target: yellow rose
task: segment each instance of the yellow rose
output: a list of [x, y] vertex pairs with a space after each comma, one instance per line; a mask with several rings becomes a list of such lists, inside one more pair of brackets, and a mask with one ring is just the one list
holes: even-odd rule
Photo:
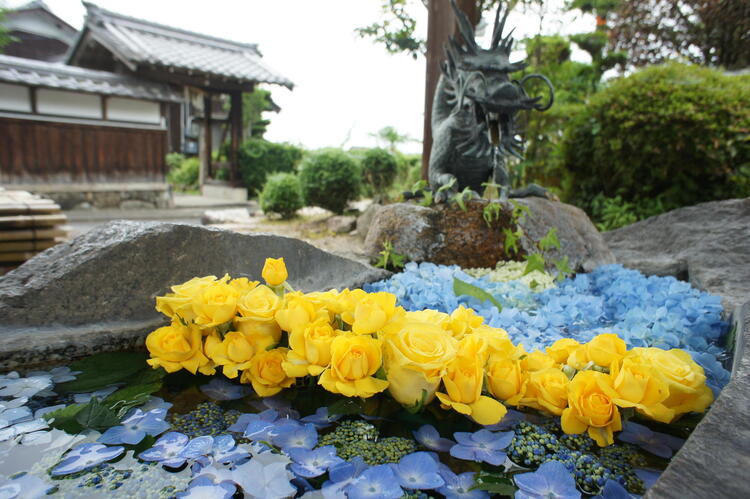
[[568, 360], [569, 355], [575, 350], [579, 348], [582, 344], [571, 338], [561, 338], [553, 343], [550, 347], [546, 348], [546, 353], [555, 359], [555, 362], [559, 364], [565, 364]]
[[553, 357], [537, 350], [525, 356], [521, 361], [521, 368], [529, 372], [555, 367], [556, 363]]
[[488, 343], [485, 338], [479, 335], [470, 334], [465, 336], [458, 341], [458, 356], [468, 357], [476, 360], [479, 365], [483, 367], [486, 365], [489, 355]]
[[578, 347], [572, 346], [567, 359], [567, 365], [577, 370], [581, 370], [589, 364], [590, 360], [588, 356], [586, 345], [581, 345]]
[[579, 372], [568, 385], [568, 401], [569, 407], [562, 412], [561, 425], [564, 432], [568, 434], [580, 434], [587, 430], [589, 435], [601, 447], [613, 444], [613, 433], [622, 429], [620, 414], [616, 405], [608, 393], [611, 386], [611, 379], [609, 375], [595, 371], [588, 370]]
[[526, 392], [520, 401], [519, 405], [527, 406], [556, 415], [560, 415], [568, 404], [568, 393], [569, 379], [560, 369], [552, 367], [528, 373]]
[[262, 276], [263, 278], [269, 286], [278, 286], [287, 280], [288, 274], [283, 258], [274, 259], [272, 258], [266, 258], [264, 266], [262, 270]]
[[335, 290], [331, 290], [324, 292], [312, 292], [305, 295], [309, 300], [315, 304], [317, 308], [323, 308], [327, 309], [332, 319], [336, 314], [340, 314], [344, 311], [346, 304], [346, 297], [350, 292], [350, 290], [346, 289], [341, 292]]
[[242, 277], [231, 280], [228, 284], [233, 287], [237, 290], [240, 296], [244, 295], [257, 287], [259, 283], [258, 281], [250, 281], [247, 277]]
[[275, 313], [275, 318], [281, 328], [289, 333], [304, 328], [319, 317], [324, 315], [328, 318], [328, 312], [317, 308], [314, 302], [300, 292], [292, 292], [285, 295], [282, 307]]
[[277, 348], [267, 351], [261, 351], [255, 354], [250, 361], [249, 367], [242, 372], [241, 383], [251, 383], [255, 391], [259, 396], [264, 397], [272, 396], [278, 393], [284, 388], [291, 386], [294, 382], [294, 378], [288, 377], [282, 366], [283, 362], [285, 362], [288, 349], [284, 348]]
[[450, 330], [450, 317], [448, 314], [431, 309], [426, 309], [421, 311], [410, 311], [405, 313], [405, 320], [409, 322], [417, 322], [434, 324], [445, 330]]
[[481, 395], [484, 377], [483, 362], [480, 358], [458, 355], [447, 367], [446, 374], [442, 376], [443, 385], [447, 393], [436, 392], [443, 408], [451, 408], [462, 414], [469, 416], [478, 423], [484, 425], [494, 424], [500, 421], [507, 412], [506, 407], [493, 398]]
[[669, 395], [668, 386], [654, 370], [649, 362], [642, 355], [637, 354], [629, 354], [619, 362], [615, 362], [610, 366], [611, 390], [604, 384], [605, 390], [615, 403], [620, 407], [628, 408], [633, 407], [650, 418], [667, 424], [674, 418], [674, 411], [666, 407], [663, 402]]
[[194, 278], [180, 285], [171, 286], [173, 292], [156, 298], [156, 310], [166, 315], [171, 318], [181, 318], [187, 322], [192, 322], [196, 316], [192, 306], [192, 299], [207, 287], [217, 281], [216, 276], [205, 276], [207, 277]]
[[213, 327], [225, 323], [234, 318], [237, 310], [237, 304], [239, 297], [239, 293], [236, 288], [227, 284], [221, 280], [213, 283], [207, 286], [197, 295], [193, 299], [193, 309], [196, 314], [194, 321], [203, 328]]
[[213, 334], [206, 337], [204, 350], [206, 355], [217, 365], [222, 366], [224, 375], [229, 378], [236, 378], [240, 370], [247, 369], [256, 350], [255, 346], [240, 332], [232, 331], [225, 334], [223, 340], [216, 334]]
[[320, 317], [302, 329], [297, 330], [289, 334], [289, 344], [291, 349], [288, 353], [286, 362], [282, 366], [289, 376], [296, 377], [302, 377], [307, 375], [318, 376], [331, 363], [331, 343], [341, 332], [333, 328], [326, 317]]
[[162, 367], [169, 373], [177, 371], [184, 368], [194, 374], [198, 371], [204, 374], [213, 374], [215, 370], [211, 362], [203, 353], [202, 334], [200, 328], [194, 325], [184, 326], [178, 321], [173, 321], [171, 325], [157, 329], [148, 335], [146, 339], [146, 345], [152, 358], [146, 362], [154, 368]]
[[482, 325], [484, 321], [483, 317], [476, 314], [474, 310], [461, 305], [450, 314], [450, 328], [454, 336], [458, 339], [469, 333], [474, 329]]
[[627, 347], [624, 341], [615, 334], [609, 333], [601, 334], [595, 337], [585, 345], [587, 357], [596, 364], [603, 367], [608, 367], [614, 362], [621, 360], [627, 351]]
[[389, 386], [387, 381], [373, 377], [382, 364], [381, 341], [368, 335], [356, 335], [352, 333], [336, 336], [331, 343], [331, 366], [320, 375], [319, 382], [329, 392], [341, 394], [347, 397], [357, 397], [367, 398], [383, 391]]
[[491, 357], [487, 370], [488, 389], [493, 396], [498, 399], [509, 405], [517, 406], [521, 398], [524, 397], [528, 380], [528, 373], [522, 370], [519, 361], [508, 358], [495, 358]]
[[706, 378], [703, 368], [693, 361], [690, 355], [683, 350], [678, 349], [664, 350], [657, 348], [635, 348], [628, 354], [635, 355], [641, 355], [649, 363], [656, 374], [666, 385], [669, 391], [669, 396], [662, 402], [666, 407], [674, 411], [675, 417], [688, 412], [703, 412], [713, 402], [713, 394], [710, 388], [705, 384]]
[[352, 312], [343, 312], [342, 319], [347, 323], [352, 325], [352, 331], [356, 334], [371, 334], [381, 330], [391, 319], [396, 311], [396, 296], [390, 293], [382, 292], [368, 294], [358, 301]]
[[437, 325], [419, 322], [405, 322], [400, 326], [400, 330], [388, 333], [384, 337], [384, 365], [389, 385], [389, 391], [393, 398], [403, 405], [411, 406], [422, 401], [429, 403], [434, 397], [448, 363], [455, 358], [457, 351], [457, 341], [446, 331]]
[[483, 338], [487, 346], [489, 356], [491, 361], [495, 359], [509, 359], [516, 360], [526, 354], [525, 349], [522, 344], [514, 345], [510, 339], [507, 332], [503, 329], [499, 328], [494, 328], [486, 325], [482, 325], [474, 329], [471, 335]]

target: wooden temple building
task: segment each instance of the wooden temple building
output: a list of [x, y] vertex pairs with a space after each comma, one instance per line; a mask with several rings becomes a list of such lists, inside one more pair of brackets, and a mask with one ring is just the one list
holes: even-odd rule
[[[227, 141], [230, 184], [239, 180], [237, 151], [242, 139], [242, 92], [251, 92], [258, 83], [279, 84], [291, 89], [292, 82], [267, 65], [256, 45], [225, 40], [122, 15], [102, 9], [91, 3], [84, 3], [87, 11], [84, 26], [68, 48], [63, 63], [0, 55], [0, 185], [47, 194], [68, 208], [81, 198], [100, 205], [113, 205], [113, 192], [121, 192], [126, 199], [139, 199], [164, 206], [166, 154], [171, 152], [198, 153], [202, 163], [201, 184], [209, 183], [217, 169], [211, 153]], [[39, 1], [33, 2], [41, 23], [54, 21], [54, 15]], [[108, 201], [96, 203], [96, 192], [106, 192]], [[26, 37], [39, 42], [44, 34]], [[84, 199], [74, 193], [87, 193]]]

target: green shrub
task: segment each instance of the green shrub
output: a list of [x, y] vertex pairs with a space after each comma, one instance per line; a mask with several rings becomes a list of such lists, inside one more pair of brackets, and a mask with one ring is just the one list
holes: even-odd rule
[[379, 193], [388, 188], [393, 182], [398, 172], [398, 164], [396, 159], [392, 153], [382, 148], [374, 148], [366, 151], [363, 156], [361, 161], [362, 179], [367, 185], [369, 189], [372, 193]]
[[337, 213], [342, 213], [350, 200], [354, 200], [358, 198], [361, 181], [359, 168], [354, 159], [342, 151], [332, 149], [318, 152], [307, 157], [300, 166], [300, 181], [304, 200], [307, 204], [321, 207]]
[[290, 144], [279, 144], [256, 138], [252, 138], [244, 142], [238, 150], [239, 168], [239, 173], [245, 187], [252, 193], [260, 192], [269, 174], [279, 172], [292, 172], [304, 153], [303, 149]]
[[275, 213], [279, 214], [284, 218], [289, 218], [293, 217], [296, 211], [304, 206], [299, 179], [296, 175], [291, 173], [278, 172], [268, 176], [266, 182], [260, 195], [260, 205], [262, 210], [266, 213]]
[[[589, 210], [594, 209], [594, 200], [600, 195], [598, 210], [603, 213], [606, 204], [611, 212], [618, 205], [631, 204], [634, 208], [625, 210], [641, 217], [655, 209], [671, 209], [705, 201], [750, 196], [750, 106], [750, 78], [725, 75], [719, 71], [701, 67], [670, 64], [648, 68], [613, 83], [609, 87], [593, 96], [585, 109], [572, 120], [567, 128], [563, 146], [564, 165], [569, 174], [567, 198]], [[645, 201], [659, 199], [659, 206]], [[606, 203], [603, 198], [614, 200]]]
[[198, 188], [200, 169], [200, 159], [196, 157], [192, 157], [186, 158], [180, 154], [175, 153], [167, 155], [166, 161], [169, 168], [166, 178], [168, 182], [177, 190], [186, 190]]

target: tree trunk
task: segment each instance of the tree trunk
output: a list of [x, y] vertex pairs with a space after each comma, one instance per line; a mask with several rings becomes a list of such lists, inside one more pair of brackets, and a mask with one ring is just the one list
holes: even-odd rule
[[[444, 45], [452, 34], [460, 39], [460, 37], [453, 12], [448, 0], [430, 0], [428, 8], [428, 30], [426, 54], [426, 67], [423, 148], [422, 159], [422, 178], [427, 181], [430, 155], [432, 144], [431, 119], [433, 102], [436, 88], [441, 72], [441, 65], [444, 59]], [[474, 25], [478, 23], [480, 15], [476, 0], [457, 0], [458, 7], [465, 12]]]

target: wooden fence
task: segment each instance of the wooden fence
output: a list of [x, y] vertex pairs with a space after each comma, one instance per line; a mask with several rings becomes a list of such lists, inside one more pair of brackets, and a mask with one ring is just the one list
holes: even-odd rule
[[164, 182], [166, 171], [165, 157], [167, 142], [166, 130], [104, 126], [7, 118], [0, 118], [0, 184], [88, 182]]

